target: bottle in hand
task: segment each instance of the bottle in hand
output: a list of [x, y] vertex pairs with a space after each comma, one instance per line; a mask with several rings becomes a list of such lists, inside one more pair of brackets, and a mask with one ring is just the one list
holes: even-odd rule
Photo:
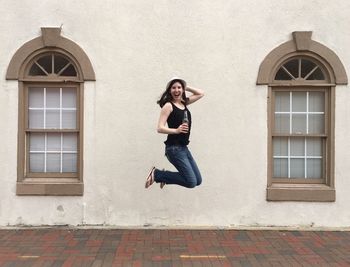
[[187, 110], [184, 111], [184, 116], [182, 122], [183, 123], [184, 123], [188, 124], [189, 122]]

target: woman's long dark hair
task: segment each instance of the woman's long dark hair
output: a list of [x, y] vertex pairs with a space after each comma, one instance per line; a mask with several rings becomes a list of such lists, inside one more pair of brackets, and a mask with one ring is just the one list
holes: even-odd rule
[[161, 96], [159, 100], [158, 99], [157, 104], [159, 104], [161, 108], [168, 102], [172, 101], [171, 91], [171, 87], [172, 87], [174, 83], [179, 82], [181, 85], [183, 89], [182, 98], [182, 102], [186, 105], [188, 101], [188, 98], [186, 98], [185, 90], [186, 88], [186, 84], [184, 80], [178, 79], [172, 79], [168, 84], [166, 90]]

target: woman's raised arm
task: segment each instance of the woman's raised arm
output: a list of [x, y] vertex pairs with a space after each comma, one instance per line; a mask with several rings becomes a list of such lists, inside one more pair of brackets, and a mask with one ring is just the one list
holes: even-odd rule
[[187, 104], [191, 104], [195, 102], [204, 96], [204, 94], [203, 90], [196, 88], [192, 88], [194, 87], [187, 86], [185, 90], [189, 92], [193, 94], [187, 99], [189, 99]]

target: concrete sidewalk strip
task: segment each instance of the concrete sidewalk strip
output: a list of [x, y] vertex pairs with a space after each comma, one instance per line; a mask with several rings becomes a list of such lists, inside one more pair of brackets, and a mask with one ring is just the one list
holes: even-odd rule
[[51, 228], [34, 228], [0, 229], [0, 266], [10, 267], [17, 266], [47, 266], [51, 267], [88, 266], [96, 267], [101, 266], [223, 266], [350, 266], [350, 231], [310, 231], [217, 229], [206, 230], [184, 229], [81, 229], [65, 227], [53, 227]]

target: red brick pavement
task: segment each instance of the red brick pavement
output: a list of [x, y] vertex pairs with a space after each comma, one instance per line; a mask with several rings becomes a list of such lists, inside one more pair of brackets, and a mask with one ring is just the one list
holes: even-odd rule
[[162, 230], [141, 229], [137, 230], [101, 229], [52, 228], [38, 229], [29, 228], [12, 230], [8, 229], [0, 230], [0, 266], [13, 267], [19, 266], [52, 267], [89, 266], [93, 267], [104, 266], [128, 266], [132, 267], [151, 266], [189, 266], [193, 267], [200, 266], [253, 266], [350, 266], [350, 232], [344, 231], [289, 231], [267, 230]]

